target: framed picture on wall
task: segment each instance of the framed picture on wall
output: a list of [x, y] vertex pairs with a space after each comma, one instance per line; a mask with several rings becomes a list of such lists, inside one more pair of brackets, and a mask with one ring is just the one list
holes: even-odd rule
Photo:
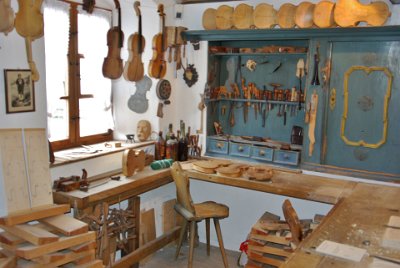
[[35, 111], [34, 85], [31, 76], [32, 75], [30, 70], [20, 70], [5, 69], [4, 72], [5, 87], [6, 105], [6, 113], [10, 113], [29, 112]]

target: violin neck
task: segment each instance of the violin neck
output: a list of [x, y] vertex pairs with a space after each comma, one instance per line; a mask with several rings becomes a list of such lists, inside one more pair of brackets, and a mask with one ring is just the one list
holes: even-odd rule
[[118, 32], [119, 32], [118, 36], [119, 40], [118, 39], [119, 47], [122, 48], [123, 46], [122, 34], [121, 25], [121, 9], [119, 5], [118, 6]]
[[163, 14], [161, 14], [162, 22], [161, 29], [162, 27], [161, 31], [162, 29], [162, 41], [161, 43], [162, 51], [165, 51], [165, 35], [166, 37], [165, 30], [165, 15]]
[[139, 17], [139, 24], [138, 22], [139, 26], [138, 31], [139, 36], [138, 41], [138, 47], [139, 53], [142, 53], [142, 48], [143, 50], [142, 45], [142, 19], [141, 15], [137, 16]]

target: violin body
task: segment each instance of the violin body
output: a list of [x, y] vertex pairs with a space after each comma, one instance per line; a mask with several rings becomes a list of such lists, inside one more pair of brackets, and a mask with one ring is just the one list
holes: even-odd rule
[[30, 1], [22, 0], [18, 0], [19, 8], [18, 12], [16, 13], [15, 22], [15, 27], [18, 34], [25, 38], [28, 37], [33, 41], [38, 38], [42, 37], [44, 32], [44, 27], [43, 16], [40, 9], [42, 4], [43, 0], [34, 0]]
[[40, 77], [39, 73], [34, 62], [32, 58], [32, 41], [43, 36], [44, 32], [44, 28], [43, 15], [41, 12], [41, 7], [43, 0], [33, 0], [29, 1], [23, 0], [18, 0], [19, 8], [15, 18], [15, 27], [18, 34], [25, 38], [25, 42], [28, 62], [31, 70], [32, 76], [32, 81], [38, 81]]
[[134, 3], [134, 7], [139, 18], [139, 24], [138, 31], [130, 36], [128, 40], [128, 46], [129, 56], [128, 60], [125, 64], [123, 74], [125, 79], [129, 81], [140, 81], [144, 76], [144, 65], [141, 57], [145, 47], [145, 39], [142, 34], [142, 24], [140, 11], [139, 8], [141, 2], [137, 1]]
[[152, 85], [152, 81], [148, 76], [144, 76], [143, 79], [139, 80], [136, 84], [136, 90], [135, 94], [130, 97], [128, 101], [128, 108], [137, 113], [144, 113], [147, 111], [148, 107], [148, 100], [146, 97], [146, 92], [149, 91]]
[[148, 72], [151, 77], [159, 79], [164, 77], [166, 73], [167, 65], [166, 67], [166, 62], [164, 59], [164, 53], [165, 49], [163, 49], [163, 44], [166, 42], [162, 39], [164, 38], [163, 34], [159, 33], [153, 37], [152, 43], [153, 47], [153, 55], [149, 65], [149, 69]]
[[391, 15], [388, 5], [382, 1], [372, 2], [369, 4], [362, 4], [357, 0], [338, 0], [335, 7], [334, 12], [334, 19], [337, 24], [342, 27], [350, 27], [357, 26], [361, 22], [365, 22], [369, 25], [374, 26], [380, 26], [384, 25], [387, 20]]
[[14, 19], [15, 15], [13, 10], [10, 5], [10, 0], [0, 0], [0, 32], [2, 32], [6, 34], [6, 35], [14, 29]]
[[121, 28], [121, 12], [120, 5], [118, 0], [114, 0], [115, 6], [118, 11], [118, 26], [113, 27], [108, 30], [107, 35], [107, 39], [108, 53], [106, 58], [104, 58], [102, 69], [103, 76], [110, 79], [118, 79], [122, 75], [123, 71], [123, 64], [122, 60], [120, 56], [121, 49], [123, 46], [124, 34]]
[[106, 58], [104, 58], [103, 64], [102, 68], [103, 76], [112, 79], [118, 79], [122, 75], [123, 69], [123, 63], [120, 54], [121, 49], [120, 44], [119, 38], [121, 38], [123, 43], [124, 36], [123, 32], [117, 27], [112, 27], [107, 33], [107, 39], [108, 53]]
[[162, 21], [162, 31], [154, 36], [152, 41], [153, 55], [149, 65], [148, 72], [151, 77], [159, 79], [164, 77], [166, 73], [167, 67], [166, 62], [164, 59], [164, 53], [167, 47], [166, 37], [165, 30], [165, 15], [163, 10], [163, 6], [161, 3], [158, 7], [158, 11]]

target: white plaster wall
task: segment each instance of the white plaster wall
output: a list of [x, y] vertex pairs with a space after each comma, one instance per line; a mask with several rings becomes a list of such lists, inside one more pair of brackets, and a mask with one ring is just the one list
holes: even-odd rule
[[[40, 80], [34, 83], [35, 105], [36, 108], [34, 112], [30, 112], [6, 114], [5, 93], [4, 69], [29, 69], [29, 64], [28, 66], [25, 45], [25, 39], [20, 36], [15, 29], [6, 36], [2, 33], [0, 33], [0, 128], [46, 128], [47, 124], [47, 113], [45, 75], [44, 39], [43, 37], [34, 41], [32, 44], [32, 57], [35, 62], [40, 75]], [[16, 13], [18, 9], [18, 5], [16, 0], [12, 0], [11, 5]]]

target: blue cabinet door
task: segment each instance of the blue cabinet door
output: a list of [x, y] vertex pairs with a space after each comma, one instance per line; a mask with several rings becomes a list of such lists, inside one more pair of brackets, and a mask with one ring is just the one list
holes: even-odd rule
[[332, 51], [332, 66], [329, 90], [336, 89], [336, 102], [334, 107], [327, 106], [326, 151], [322, 156], [323, 164], [353, 169], [394, 174], [400, 174], [400, 88], [400, 66], [399, 62], [400, 46], [400, 41], [383, 41], [371, 42], [333, 42]]

